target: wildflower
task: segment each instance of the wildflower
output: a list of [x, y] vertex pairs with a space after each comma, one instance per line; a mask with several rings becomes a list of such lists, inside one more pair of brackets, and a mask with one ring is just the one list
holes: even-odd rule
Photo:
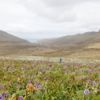
[[16, 100], [17, 98], [16, 99], [16, 94], [14, 94], [7, 100]]
[[92, 83], [93, 86], [96, 86], [97, 84], [94, 80]]
[[2, 94], [4, 97], [8, 97], [10, 95], [8, 93], [4, 93]]
[[19, 96], [18, 99], [19, 100], [24, 100], [23, 96]]
[[4, 97], [1, 93], [0, 96], [0, 100], [4, 100]]
[[32, 83], [28, 83], [26, 87], [27, 92], [33, 92], [37, 90], [33, 85]]
[[87, 89], [84, 90], [84, 95], [89, 95], [90, 93], [91, 92]]
[[37, 82], [33, 85], [38, 89], [42, 89], [42, 85], [39, 83]]
[[4, 89], [4, 87], [1, 83], [0, 86], [0, 90]]
[[21, 82], [21, 78], [18, 77], [17, 82]]
[[95, 87], [93, 91], [96, 95], [98, 93], [98, 89], [96, 88]]

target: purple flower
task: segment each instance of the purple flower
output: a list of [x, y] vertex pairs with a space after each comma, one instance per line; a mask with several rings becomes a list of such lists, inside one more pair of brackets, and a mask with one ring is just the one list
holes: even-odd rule
[[4, 100], [4, 97], [1, 93], [0, 96], [0, 100]]
[[90, 93], [89, 89], [85, 89], [84, 91], [84, 95], [86, 95], [90, 94]]
[[4, 97], [8, 97], [10, 95], [7, 93], [3, 93], [2, 96]]
[[39, 83], [37, 82], [33, 85], [38, 89], [42, 89], [42, 85]]
[[97, 84], [94, 80], [92, 83], [93, 86], [96, 86]]
[[19, 100], [24, 100], [23, 96], [19, 96], [18, 99]]
[[1, 83], [0, 86], [0, 90], [4, 89], [4, 87]]

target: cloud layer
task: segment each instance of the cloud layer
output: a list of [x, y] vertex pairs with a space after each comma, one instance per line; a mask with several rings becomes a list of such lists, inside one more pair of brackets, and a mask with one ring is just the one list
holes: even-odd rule
[[100, 1], [98, 0], [8, 0], [0, 0], [0, 28], [1, 30], [5, 30], [12, 33], [13, 34], [27, 38], [29, 38], [33, 36], [35, 38], [46, 38], [60, 36], [64, 35], [68, 35], [81, 32], [81, 33], [87, 31], [91, 31], [100, 29], [100, 6]]

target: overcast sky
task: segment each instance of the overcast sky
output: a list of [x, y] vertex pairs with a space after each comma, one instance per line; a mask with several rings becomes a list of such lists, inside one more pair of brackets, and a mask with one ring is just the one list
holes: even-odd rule
[[57, 37], [65, 35], [69, 35], [77, 33], [82, 33], [88, 31], [96, 31], [100, 29], [100, 0], [0, 0], [0, 29], [3, 30], [4, 30], [18, 36], [24, 37], [29, 39], [30, 38], [37, 39], [46, 38]]

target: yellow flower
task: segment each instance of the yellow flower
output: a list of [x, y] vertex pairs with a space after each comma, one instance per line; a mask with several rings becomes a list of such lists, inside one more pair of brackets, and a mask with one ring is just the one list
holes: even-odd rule
[[37, 90], [36, 87], [34, 87], [32, 83], [28, 83], [26, 87], [27, 92], [35, 92]]
[[7, 100], [16, 100], [16, 94], [14, 94], [11, 96], [12, 97]]
[[25, 95], [24, 100], [27, 100], [26, 96]]
[[21, 79], [18, 77], [17, 81], [20, 82]]
[[94, 93], [98, 93], [98, 89], [96, 87], [94, 90]]

